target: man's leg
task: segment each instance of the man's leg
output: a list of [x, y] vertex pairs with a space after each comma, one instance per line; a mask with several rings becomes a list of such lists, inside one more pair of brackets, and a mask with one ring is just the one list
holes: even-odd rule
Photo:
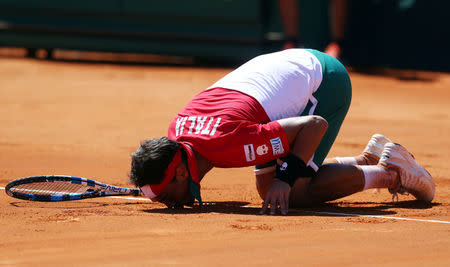
[[320, 167], [318, 172], [312, 178], [304, 179], [295, 184], [291, 191], [290, 202], [290, 207], [301, 207], [333, 200], [361, 191], [372, 188], [388, 188], [390, 192], [394, 194], [406, 192], [413, 195], [416, 199], [429, 202], [433, 200], [435, 193], [435, 185], [432, 177], [429, 172], [417, 163], [409, 151], [401, 145], [389, 142], [385, 144], [381, 157], [377, 165], [366, 165], [326, 164]]
[[342, 55], [343, 43], [345, 39], [345, 32], [347, 19], [348, 7], [347, 0], [329, 0], [329, 13], [331, 24], [330, 22], [331, 36], [332, 42], [328, 44], [324, 51], [326, 53], [336, 58], [338, 58]]
[[[325, 202], [343, 197], [371, 188], [394, 188], [398, 186], [399, 180], [396, 171], [386, 168], [386, 166], [378, 165], [379, 160], [385, 144], [390, 140], [379, 134], [375, 134], [370, 140], [362, 154], [354, 157], [337, 158], [325, 159], [324, 165], [320, 167], [314, 178], [304, 177], [298, 179], [291, 190], [290, 203], [290, 207], [300, 207]], [[272, 183], [275, 175], [275, 167], [269, 164], [265, 168], [261, 167], [255, 170], [257, 189], [262, 199], [264, 199], [265, 193]]]
[[371, 138], [361, 155], [353, 157], [337, 157], [329, 159], [324, 159], [324, 164], [333, 163], [337, 163], [351, 165], [376, 165], [380, 158], [385, 144], [391, 142], [388, 138], [380, 134], [374, 134]]
[[[325, 202], [337, 199], [371, 188], [395, 188], [399, 183], [399, 177], [396, 171], [380, 165], [371, 166], [367, 165], [361, 166], [357, 166], [341, 164], [334, 164], [332, 163], [321, 166], [313, 178], [298, 179], [291, 191], [290, 200], [290, 207], [302, 207]], [[367, 176], [370, 176], [370, 183], [368, 183]]]
[[285, 36], [285, 43], [282, 49], [287, 49], [294, 48], [298, 47], [299, 43], [300, 36], [299, 23], [299, 9], [297, 0], [279, 0], [279, 5], [280, 15]]
[[[381, 165], [368, 165], [358, 166], [342, 164], [330, 163], [321, 166], [316, 174], [313, 178], [307, 177], [302, 177], [297, 180], [291, 190], [290, 197], [290, 207], [302, 207], [325, 202], [341, 198], [371, 188], [396, 188], [399, 184], [399, 177], [396, 171]], [[265, 193], [272, 183], [275, 176], [275, 171], [269, 171], [263, 174], [256, 175], [256, 185], [261, 198], [265, 199]]]
[[397, 172], [382, 165], [378, 164], [385, 144], [391, 141], [382, 135], [378, 134], [374, 134], [365, 148], [362, 154], [354, 157], [341, 157], [325, 159], [324, 164], [319, 169], [314, 178], [307, 181], [299, 182], [299, 185], [294, 186], [291, 196], [291, 206], [302, 206], [320, 203], [340, 198], [365, 190], [372, 188], [396, 188], [399, 184], [399, 178]]

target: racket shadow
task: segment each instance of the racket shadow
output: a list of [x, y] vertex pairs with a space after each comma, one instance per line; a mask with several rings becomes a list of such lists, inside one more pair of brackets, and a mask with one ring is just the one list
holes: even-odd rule
[[53, 209], [84, 209], [89, 208], [110, 207], [121, 207], [141, 205], [148, 205], [148, 203], [144, 203], [136, 201], [137, 202], [116, 202], [110, 203], [112, 202], [91, 201], [87, 201], [79, 200], [81, 201], [59, 202], [42, 202], [24, 201], [20, 201], [10, 202], [9, 205], [19, 208], [30, 208]]

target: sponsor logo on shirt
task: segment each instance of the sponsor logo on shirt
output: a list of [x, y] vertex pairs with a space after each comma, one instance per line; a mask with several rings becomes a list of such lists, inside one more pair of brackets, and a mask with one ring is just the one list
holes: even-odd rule
[[255, 155], [254, 148], [253, 144], [247, 144], [245, 145], [244, 146], [244, 151], [246, 158], [247, 162], [255, 160]]
[[257, 147], [256, 152], [257, 154], [261, 156], [262, 155], [264, 155], [268, 153], [268, 146], [264, 144], [262, 145]]
[[278, 137], [270, 140], [272, 148], [273, 154], [273, 155], [277, 155], [282, 154], [284, 153], [284, 149], [280, 137]]

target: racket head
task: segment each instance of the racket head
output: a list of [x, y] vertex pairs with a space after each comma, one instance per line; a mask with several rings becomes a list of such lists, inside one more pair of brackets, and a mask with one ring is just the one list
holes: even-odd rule
[[20, 199], [36, 201], [42, 201], [46, 202], [51, 201], [64, 201], [112, 195], [138, 195], [140, 190], [136, 189], [117, 187], [105, 184], [89, 179], [74, 176], [54, 175], [43, 175], [41, 176], [33, 176], [16, 179], [8, 183], [5, 187], [5, 192], [10, 196]]

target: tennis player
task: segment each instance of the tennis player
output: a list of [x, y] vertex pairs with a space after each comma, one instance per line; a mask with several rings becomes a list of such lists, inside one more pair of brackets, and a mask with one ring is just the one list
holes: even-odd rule
[[178, 114], [169, 125], [168, 137], [145, 140], [132, 156], [130, 179], [148, 198], [166, 204], [169, 208], [192, 204], [195, 197], [201, 204], [200, 181], [214, 167], [234, 167], [255, 166], [256, 183], [259, 194], [264, 201], [261, 214], [270, 206], [270, 214], [275, 214], [278, 208], [282, 214], [287, 214], [289, 207], [305, 206], [337, 199], [371, 188], [388, 188], [393, 194], [407, 192], [422, 200], [431, 201], [434, 196], [434, 182], [429, 173], [419, 165], [405, 148], [378, 134], [374, 135], [360, 156], [325, 159], [339, 131], [350, 105], [352, 92], [350, 79], [344, 66], [333, 57], [312, 49], [289, 49], [283, 51], [259, 56], [242, 65], [193, 98]]

